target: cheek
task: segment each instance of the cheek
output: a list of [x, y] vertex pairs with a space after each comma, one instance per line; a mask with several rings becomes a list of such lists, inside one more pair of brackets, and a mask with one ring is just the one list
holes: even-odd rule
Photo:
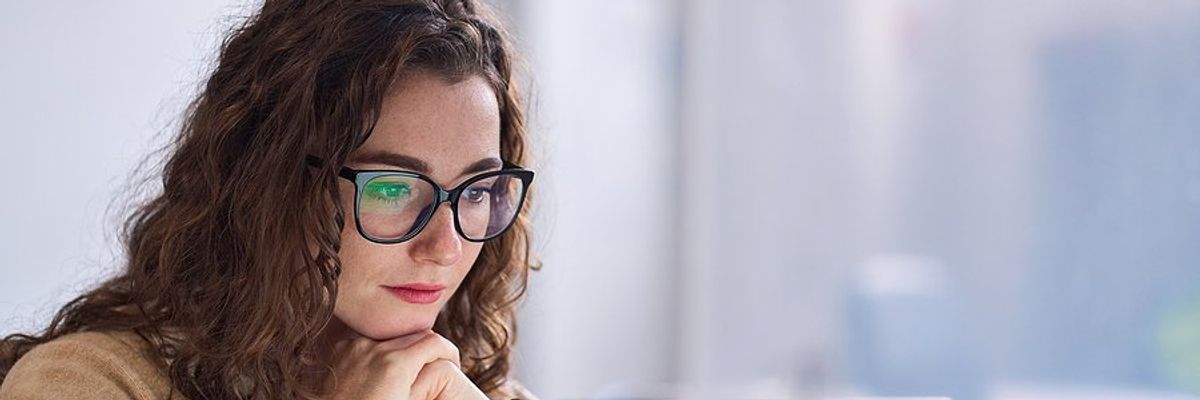
[[353, 297], [355, 285], [367, 271], [362, 270], [370, 264], [367, 249], [353, 226], [349, 225], [342, 231], [339, 255], [342, 269], [338, 279], [339, 296], [345, 298]]
[[351, 234], [357, 235], [355, 211], [355, 190], [353, 184], [349, 182], [340, 182], [341, 205], [343, 214], [342, 242], [346, 243], [348, 239], [352, 239]]
[[481, 253], [482, 247], [482, 243], [464, 242], [463, 249], [462, 265], [459, 268], [459, 280], [461, 281], [473, 267]]
[[342, 277], [349, 279], [353, 279], [361, 269], [361, 265], [368, 262], [372, 244], [360, 235], [357, 230], [354, 205], [354, 189], [352, 184], [344, 181], [341, 192], [343, 211], [343, 225], [341, 233], [341, 247], [339, 251], [343, 272]]
[[360, 281], [367, 279], [371, 276], [372, 266], [377, 263], [379, 257], [377, 253], [383, 249], [361, 236], [358, 232], [355, 222], [353, 203], [353, 186], [343, 187], [342, 196], [345, 217], [341, 234], [341, 247], [338, 251], [342, 266], [342, 272], [338, 279], [339, 293], [346, 299], [354, 299]]

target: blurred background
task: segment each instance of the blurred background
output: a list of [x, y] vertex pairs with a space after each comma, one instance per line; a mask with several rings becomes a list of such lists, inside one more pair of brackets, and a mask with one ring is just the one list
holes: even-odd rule
[[[1040, 1], [864, 0], [766, 1], [505, 0], [492, 2], [508, 16], [529, 64], [538, 173], [535, 241], [546, 267], [534, 275], [522, 312], [517, 366], [520, 379], [543, 398], [664, 398], [799, 399], [850, 396], [943, 396], [958, 399], [1188, 399], [1200, 396], [1200, 2], [1193, 0], [1044, 0]], [[249, 8], [244, 1], [3, 3], [0, 8], [0, 170], [9, 183], [0, 204], [0, 332], [39, 329], [57, 307], [118, 266], [113, 205], [140, 159], [163, 142], [209, 66], [222, 33]]]

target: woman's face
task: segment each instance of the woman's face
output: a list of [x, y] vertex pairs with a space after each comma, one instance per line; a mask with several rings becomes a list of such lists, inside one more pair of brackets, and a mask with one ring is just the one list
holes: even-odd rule
[[[422, 231], [414, 238], [398, 244], [378, 244], [367, 240], [358, 233], [353, 220], [354, 184], [340, 178], [342, 200], [348, 216], [342, 235], [341, 257], [343, 269], [338, 282], [338, 295], [334, 315], [347, 327], [361, 335], [377, 340], [384, 340], [431, 328], [440, 310], [457, 289], [479, 255], [482, 244], [464, 240], [456, 231], [449, 202], [442, 204]], [[500, 169], [499, 130], [499, 111], [494, 92], [483, 78], [476, 76], [451, 84], [433, 75], [417, 74], [406, 78], [384, 100], [381, 116], [373, 132], [364, 144], [353, 152], [346, 165], [351, 168], [413, 171], [423, 173], [447, 191], [482, 171]], [[409, 284], [439, 285], [446, 287], [432, 303], [412, 302], [386, 288]]]

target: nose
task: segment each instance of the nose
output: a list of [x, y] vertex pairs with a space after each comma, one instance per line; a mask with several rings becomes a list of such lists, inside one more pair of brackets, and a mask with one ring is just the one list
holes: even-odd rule
[[461, 239], [454, 227], [453, 213], [450, 207], [444, 205], [436, 210], [427, 224], [417, 236], [413, 238], [409, 248], [410, 256], [416, 261], [426, 264], [433, 264], [445, 266], [451, 266], [458, 262], [462, 254], [462, 246]]

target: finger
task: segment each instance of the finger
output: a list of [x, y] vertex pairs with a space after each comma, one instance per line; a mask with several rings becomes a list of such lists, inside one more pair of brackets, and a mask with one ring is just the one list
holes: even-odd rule
[[444, 398], [454, 373], [458, 373], [458, 367], [448, 360], [440, 359], [424, 366], [414, 381], [410, 393], [414, 398], [422, 400]]
[[429, 334], [423, 336], [418, 340], [407, 347], [398, 351], [406, 357], [412, 358], [420, 361], [422, 365], [432, 362], [438, 359], [445, 359], [452, 362], [455, 365], [461, 367], [460, 355], [459, 350], [452, 342], [438, 334], [430, 332]]

